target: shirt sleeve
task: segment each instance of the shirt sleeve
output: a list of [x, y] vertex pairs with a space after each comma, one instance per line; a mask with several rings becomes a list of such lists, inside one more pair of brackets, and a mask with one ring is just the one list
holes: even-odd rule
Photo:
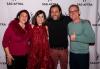
[[11, 29], [9, 25], [4, 34], [2, 43], [4, 48], [5, 48], [10, 46], [11, 34]]
[[80, 35], [76, 35], [76, 41], [84, 43], [95, 43], [95, 34], [93, 30], [89, 21], [86, 21], [86, 24], [85, 22], [83, 26], [85, 26], [83, 28], [84, 30], [82, 34]]

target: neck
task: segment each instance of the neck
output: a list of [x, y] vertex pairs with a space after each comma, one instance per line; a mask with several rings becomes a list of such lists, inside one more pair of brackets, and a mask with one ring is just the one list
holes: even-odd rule
[[42, 26], [42, 24], [38, 24], [38, 26]]
[[77, 18], [77, 19], [72, 22], [76, 23], [80, 23], [80, 18]]
[[25, 28], [25, 24], [20, 22], [19, 21], [19, 25], [24, 29]]

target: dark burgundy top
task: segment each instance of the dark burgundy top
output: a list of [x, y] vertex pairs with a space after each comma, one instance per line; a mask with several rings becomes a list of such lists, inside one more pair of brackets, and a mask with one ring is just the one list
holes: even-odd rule
[[11, 54], [15, 56], [24, 56], [28, 53], [30, 42], [30, 35], [31, 31], [30, 33], [31, 27], [31, 25], [30, 24], [26, 24], [25, 27], [25, 29], [22, 29], [20, 25], [18, 23], [20, 22], [18, 20], [14, 20], [12, 21], [11, 21], [8, 27], [5, 32], [3, 39], [3, 43], [2, 41], [3, 45], [4, 48], [8, 47], [10, 51]]

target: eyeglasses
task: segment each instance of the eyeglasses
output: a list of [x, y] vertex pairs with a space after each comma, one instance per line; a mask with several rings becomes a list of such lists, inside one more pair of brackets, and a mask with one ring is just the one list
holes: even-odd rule
[[78, 12], [78, 10], [73, 10], [75, 11], [69, 11], [69, 13]]

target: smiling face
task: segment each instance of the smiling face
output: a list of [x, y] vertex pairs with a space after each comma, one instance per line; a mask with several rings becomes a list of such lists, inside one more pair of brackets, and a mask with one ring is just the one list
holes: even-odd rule
[[58, 20], [60, 18], [61, 12], [58, 7], [53, 7], [52, 6], [51, 11], [50, 15], [51, 13], [51, 18], [54, 20]]
[[19, 15], [19, 19], [20, 23], [26, 23], [28, 19], [28, 15], [24, 12], [23, 12]]
[[43, 14], [44, 13], [40, 14], [36, 17], [36, 20], [38, 25], [42, 25], [45, 21], [45, 18]]
[[80, 17], [79, 9], [75, 6], [71, 6], [69, 9], [69, 15], [70, 17], [73, 21], [79, 19]]

